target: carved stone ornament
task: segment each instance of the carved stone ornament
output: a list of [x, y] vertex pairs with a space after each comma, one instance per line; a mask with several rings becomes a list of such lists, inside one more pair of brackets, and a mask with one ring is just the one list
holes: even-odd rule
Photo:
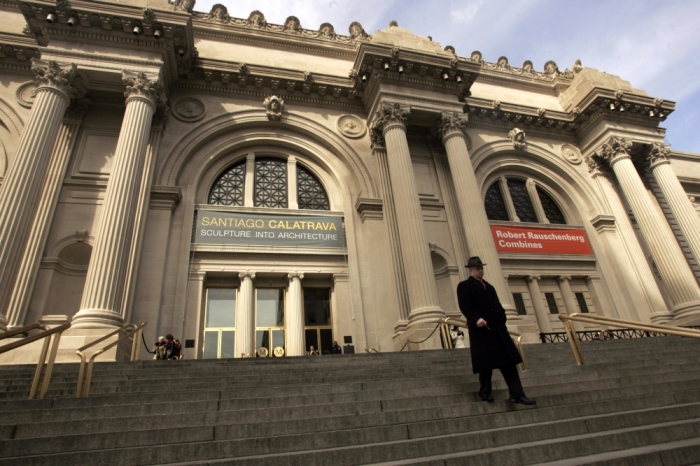
[[402, 107], [399, 103], [382, 103], [378, 111], [376, 112], [374, 121], [371, 127], [370, 138], [373, 146], [384, 146], [385, 142], [383, 133], [386, 126], [390, 124], [398, 124], [405, 126], [407, 120], [410, 114], [410, 110], [406, 107]]
[[444, 51], [454, 55], [456, 54], [456, 50], [453, 46], [449, 45], [447, 45], [446, 47], [445, 45]]
[[36, 96], [36, 85], [32, 80], [22, 85], [17, 89], [16, 94], [16, 99], [18, 103], [22, 106], [26, 108], [31, 108]]
[[221, 4], [214, 4], [209, 14], [205, 19], [216, 22], [222, 22], [222, 23], [230, 21], [230, 17], [226, 6]]
[[395, 20], [391, 20], [389, 24], [389, 27], [399, 27], [398, 22]]
[[260, 11], [256, 10], [249, 15], [247, 22], [247, 26], [251, 27], [260, 28], [264, 28], [267, 24], [264, 15]]
[[319, 31], [318, 36], [324, 38], [331, 39], [335, 37], [336, 35], [334, 28], [330, 23], [324, 23], [319, 27]]
[[525, 132], [518, 128], [513, 128], [508, 134], [512, 142], [515, 149], [520, 150], [525, 150], [527, 146], [526, 137]]
[[483, 61], [483, 57], [481, 52], [477, 51], [473, 51], [470, 56], [469, 60], [476, 63], [482, 63]]
[[441, 112], [438, 122], [437, 130], [439, 135], [443, 139], [451, 133], [455, 131], [461, 132], [463, 135], [468, 121], [462, 114], [451, 112]]
[[649, 150], [647, 160], [650, 166], [660, 162], [666, 161], [669, 159], [671, 151], [670, 146], [657, 142], [653, 142]]
[[522, 68], [522, 72], [525, 74], [533, 74], [534, 72], [534, 67], [532, 61], [528, 60], [527, 60], [523, 63]]
[[32, 70], [36, 74], [35, 85], [37, 89], [41, 87], [50, 87], [58, 90], [66, 94], [69, 98], [73, 98], [76, 94], [76, 90], [73, 86], [73, 82], [77, 74], [77, 68], [75, 64], [61, 65], [54, 61], [48, 61], [34, 60]]
[[608, 167], [603, 159], [599, 156], [595, 154], [592, 154], [586, 158], [586, 163], [588, 167], [588, 171], [592, 176], [600, 174], [608, 174]]
[[573, 71], [576, 75], [577, 74], [583, 69], [581, 60], [580, 59], [576, 59], [574, 64], [573, 67]]
[[157, 107], [165, 104], [165, 90], [158, 76], [151, 80], [145, 73], [141, 72], [137, 73], [128, 71], [122, 71], [122, 81], [126, 88], [124, 96], [127, 99], [135, 97], [143, 97], [148, 99]]
[[583, 159], [580, 154], [576, 148], [570, 145], [564, 144], [561, 149], [561, 154], [564, 159], [568, 162], [574, 165], [578, 165], [582, 163]]
[[602, 144], [601, 148], [597, 151], [597, 155], [609, 163], [611, 163], [618, 159], [630, 156], [630, 151], [632, 147], [632, 143], [626, 139], [615, 136], [612, 136], [607, 143]]
[[700, 203], [696, 202], [696, 197], [694, 196], [688, 196], [689, 200], [700, 217]]
[[193, 10], [196, 2], [196, 0], [178, 0], [176, 4], [174, 5], [174, 9], [177, 11], [185, 11], [191, 14]]
[[293, 16], [289, 16], [285, 21], [284, 26], [284, 31], [295, 34], [299, 34], [301, 32], [301, 28], [300, 21], [297, 17]]
[[206, 107], [202, 101], [193, 97], [183, 97], [174, 102], [172, 106], [172, 114], [179, 120], [187, 122], [193, 122], [201, 120], [206, 115]]
[[355, 21], [350, 24], [349, 29], [350, 37], [354, 40], [362, 40], [367, 39], [368, 35], [367, 34], [360, 23]]
[[544, 71], [545, 75], [550, 76], [555, 76], [559, 74], [559, 70], [556, 63], [554, 61], [550, 60], [545, 63]]
[[267, 118], [271, 121], [281, 121], [282, 115], [284, 108], [284, 101], [280, 98], [276, 96], [270, 96], [265, 99], [263, 103], [266, 111]]
[[507, 57], [503, 56], [499, 57], [499, 58], [496, 63], [496, 67], [500, 70], [509, 70], [510, 68]]
[[366, 131], [366, 127], [362, 119], [354, 115], [341, 115], [337, 122], [337, 128], [340, 133], [346, 137], [355, 139], [363, 136]]

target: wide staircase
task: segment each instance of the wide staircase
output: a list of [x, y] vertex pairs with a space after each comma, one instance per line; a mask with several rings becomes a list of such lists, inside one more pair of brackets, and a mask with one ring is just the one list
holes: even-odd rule
[[700, 464], [700, 341], [674, 337], [584, 342], [586, 365], [576, 367], [569, 344], [528, 345], [525, 349], [529, 369], [520, 374], [528, 396], [538, 400], [535, 407], [510, 404], [501, 374], [494, 374], [496, 402], [482, 403], [476, 395], [478, 383], [469, 363], [469, 349], [293, 358], [103, 363], [96, 366], [89, 398], [75, 398], [77, 365], [57, 365], [46, 399], [26, 400], [34, 368], [27, 366], [0, 366], [0, 465], [62, 465], [308, 465], [412, 464], [417, 465], [681, 465]]

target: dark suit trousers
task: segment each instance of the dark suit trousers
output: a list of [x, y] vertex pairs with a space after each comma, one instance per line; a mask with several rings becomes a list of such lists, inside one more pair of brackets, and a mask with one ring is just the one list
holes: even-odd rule
[[[499, 368], [509, 389], [510, 398], [520, 398], [525, 396], [516, 365], [512, 365]], [[492, 390], [492, 370], [489, 370], [479, 373], [480, 386], [479, 395], [490, 395]]]

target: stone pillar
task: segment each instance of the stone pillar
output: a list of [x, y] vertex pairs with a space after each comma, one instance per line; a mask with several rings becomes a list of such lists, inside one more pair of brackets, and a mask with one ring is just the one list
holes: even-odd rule
[[657, 182], [696, 262], [700, 265], [700, 217], [691, 202], [673, 170], [669, 160], [670, 148], [660, 143], [653, 143], [648, 155], [649, 168]]
[[249, 207], [254, 207], [254, 184], [255, 162], [255, 154], [248, 154], [246, 158], [245, 172], [244, 189], [244, 206]]
[[15, 281], [8, 307], [7, 316], [9, 327], [20, 327], [26, 325], [25, 318], [38, 275], [41, 259], [57, 204], [69, 159], [73, 149], [81, 121], [88, 106], [79, 104], [71, 107], [67, 110], [59, 130], [50, 160], [45, 182], [41, 190], [41, 196], [36, 214], [31, 227], [27, 243]]
[[298, 209], [297, 186], [297, 161], [295, 157], [291, 156], [288, 159], [287, 173], [288, 181], [287, 185], [288, 187], [288, 209]]
[[509, 319], [517, 319], [518, 315], [504, 276], [479, 187], [471, 162], [467, 147], [467, 143], [463, 131], [467, 121], [461, 115], [454, 113], [442, 112], [439, 129], [447, 154], [461, 214], [462, 223], [467, 239], [470, 256], [479, 256], [483, 262], [487, 264], [486, 272], [486, 278], [495, 288]]
[[[406, 340], [414, 342], [422, 341], [432, 332], [439, 318], [444, 318], [445, 314], [439, 305], [428, 241], [425, 232], [421, 207], [406, 135], [405, 124], [410, 112], [398, 104], [383, 103], [376, 115], [372, 130], [372, 141], [375, 146], [386, 144], [388, 165], [395, 210], [410, 306], [409, 324], [404, 335]], [[439, 336], [436, 332], [431, 339], [421, 344], [415, 348], [436, 348], [440, 346]]]
[[[557, 277], [560, 287], [560, 289], [565, 306], [566, 313], [569, 315], [580, 312], [576, 299], [570, 284], [571, 276], [567, 275], [562, 275]], [[573, 322], [576, 331], [583, 331], [583, 324], [580, 322]]]
[[288, 285], [287, 308], [285, 313], [286, 319], [286, 341], [287, 345], [286, 352], [286, 356], [301, 356], [305, 355], [305, 345], [303, 297], [302, 293], [301, 280], [305, 277], [302, 273], [288, 273], [289, 287]]
[[609, 315], [610, 311], [610, 306], [604, 290], [602, 289], [602, 285], [599, 277], [588, 276], [585, 280], [587, 287], [595, 308], [597, 315]]
[[[622, 315], [617, 316], [623, 318], [645, 320], [641, 317], [646, 315], [645, 303], [649, 311], [649, 319], [652, 323], [661, 324], [668, 322], [673, 318], [667, 307], [648, 262], [629, 219], [625, 208], [614, 186], [608, 168], [603, 165], [603, 161], [596, 157], [589, 157], [587, 160], [590, 174], [601, 191], [603, 201], [608, 205], [608, 213], [614, 217], [614, 237], [610, 238], [610, 257], [614, 257], [615, 267], [606, 272], [606, 284], [611, 291], [616, 286], [624, 287], [631, 300], [627, 316]], [[602, 234], [606, 233], [605, 222], [603, 218], [598, 218], [596, 229]], [[615, 308], [619, 310], [629, 307], [617, 301]], [[634, 290], [640, 289], [644, 292], [640, 294]], [[601, 264], [601, 267], [607, 268], [607, 264]], [[618, 281], [619, 285], [615, 285], [614, 280]]]
[[22, 132], [14, 158], [8, 168], [0, 189], [0, 211], [3, 217], [0, 226], [0, 330], [6, 330], [8, 308], [20, 269], [31, 228], [39, 205], [57, 135], [65, 112], [75, 94], [72, 82], [76, 74], [75, 64], [60, 65], [53, 61], [48, 62], [33, 60], [32, 70], [36, 75], [36, 96], [27, 123]]
[[240, 287], [237, 302], [236, 316], [235, 320], [236, 330], [235, 350], [234, 357], [239, 358], [244, 354], [253, 356], [255, 353], [255, 317], [254, 282], [255, 274], [248, 271], [239, 274], [240, 282]]
[[612, 168], [631, 208], [661, 276], [668, 290], [674, 316], [674, 324], [689, 324], [700, 322], [700, 290], [693, 274], [677, 242], [668, 236], [667, 228], [663, 228], [665, 220], [654, 206], [633, 164], [630, 154], [632, 143], [623, 138], [611, 137], [611, 139], [600, 148], [598, 155], [608, 162]]
[[552, 327], [549, 319], [550, 314], [544, 306], [543, 299], [544, 299], [539, 286], [539, 281], [541, 277], [538, 275], [529, 275], [526, 279], [537, 322], [541, 333], [552, 333]]
[[536, 188], [536, 184], [534, 180], [528, 178], [526, 182], [526, 188], [531, 199], [532, 203], [534, 209], [539, 223], [546, 224], [550, 223], [545, 213]]
[[506, 177], [502, 176], [498, 179], [503, 199], [506, 206], [506, 209], [512, 221], [519, 222], [520, 220], [518, 216], [511, 196]]
[[134, 229], [137, 213], [137, 203], [151, 121], [157, 106], [163, 101], [163, 88], [158, 79], [149, 79], [145, 73], [132, 74], [123, 72], [123, 81], [126, 86], [126, 109], [113, 161], [113, 165], [104, 199], [103, 207], [79, 312], [73, 317], [73, 328], [98, 328], [123, 325], [124, 290], [133, 240]]

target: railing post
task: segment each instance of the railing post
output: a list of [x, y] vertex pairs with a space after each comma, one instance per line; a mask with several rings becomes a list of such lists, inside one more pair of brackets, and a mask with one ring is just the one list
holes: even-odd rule
[[[44, 375], [44, 378], [39, 398], [43, 399], [47, 393], [51, 378], [59, 346], [62, 333], [60, 332], [53, 335], [53, 344], [51, 350], [49, 354], [49, 358]], [[47, 337], [47, 340], [51, 338], [52, 337]]]
[[564, 323], [565, 328], [577, 365], [581, 365], [585, 364], [585, 362], [581, 350], [580, 346], [580, 342], [571, 322], [570, 319], [562, 319]]
[[40, 354], [31, 388], [30, 390], [29, 399], [35, 399], [38, 390], [46, 359], [50, 342], [50, 336], [45, 338], [44, 339], [42, 349]]

